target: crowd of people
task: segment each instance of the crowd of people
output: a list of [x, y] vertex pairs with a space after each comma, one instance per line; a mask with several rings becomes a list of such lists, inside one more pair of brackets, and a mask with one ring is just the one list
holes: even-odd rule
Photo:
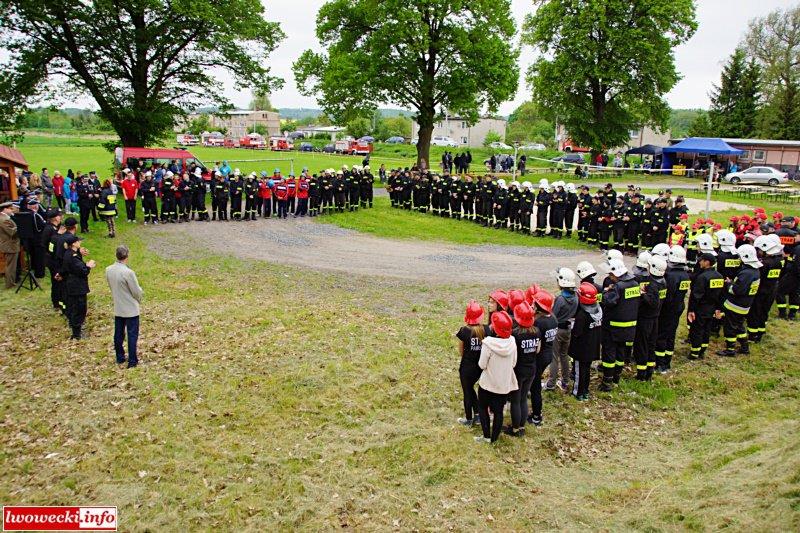
[[[524, 290], [495, 290], [489, 295], [486, 310], [474, 300], [467, 304], [463, 326], [456, 334], [460, 359], [459, 374], [463, 392], [464, 416], [457, 421], [466, 426], [481, 425], [482, 435], [474, 438], [479, 442], [495, 442], [503, 432], [515, 437], [524, 436], [526, 424], [542, 425], [542, 390], [559, 390], [570, 393], [579, 401], [589, 400], [592, 365], [602, 375], [599, 391], [610, 391], [619, 383], [626, 365], [635, 365], [636, 380], [650, 381], [654, 374], [670, 373], [676, 349], [676, 335], [683, 312], [688, 328], [688, 360], [704, 359], [712, 339], [721, 329], [725, 344], [716, 355], [727, 357], [750, 354], [750, 343], [759, 343], [766, 333], [771, 309], [777, 300], [778, 317], [795, 321], [800, 303], [800, 259], [794, 256], [799, 241], [796, 218], [780, 216], [780, 223], [757, 235], [748, 221], [743, 231], [738, 216], [728, 228], [700, 235], [692, 259], [682, 245], [661, 243], [639, 253], [634, 268], [628, 269], [619, 250], [608, 250], [605, 263], [597, 268], [583, 260], [574, 271], [565, 267], [556, 272], [557, 290], [554, 294], [535, 284]], [[510, 403], [511, 424], [503, 428], [505, 403]], [[601, 282], [596, 279], [598, 272], [607, 274]]]

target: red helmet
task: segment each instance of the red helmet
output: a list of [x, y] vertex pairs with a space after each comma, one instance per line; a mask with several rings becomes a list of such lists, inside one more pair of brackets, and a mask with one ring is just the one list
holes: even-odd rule
[[536, 306], [540, 308], [548, 314], [552, 313], [552, 308], [554, 301], [554, 297], [550, 293], [545, 290], [541, 290], [536, 293], [534, 302]]
[[714, 226], [713, 226], [715, 230], [719, 230], [723, 228], [722, 227], [721, 224], [714, 224]]
[[679, 218], [682, 220], [688, 220], [688, 214], [684, 213], [682, 214], [681, 214]]
[[597, 288], [592, 284], [587, 282], [583, 282], [578, 289], [579, 303], [589, 305], [597, 303]]
[[522, 302], [514, 307], [514, 318], [518, 324], [522, 327], [527, 328], [532, 326], [534, 322], [534, 313], [532, 307], [526, 302]]
[[498, 304], [501, 309], [506, 309], [508, 306], [509, 298], [506, 292], [499, 289], [492, 292], [489, 296], [492, 299]]
[[471, 300], [468, 305], [466, 309], [464, 322], [468, 325], [479, 325], [482, 320], [484, 315], [484, 311], [481, 305], [476, 302], [475, 300]]
[[541, 288], [536, 284], [532, 284], [525, 292], [525, 299], [528, 304], [533, 305], [534, 299], [536, 294]]
[[509, 309], [514, 310], [516, 306], [525, 301], [525, 295], [523, 291], [514, 289], [516, 290], [510, 290], [508, 294], [509, 300]]
[[512, 330], [512, 321], [509, 315], [504, 311], [499, 311], [492, 314], [491, 321], [491, 327], [497, 336], [503, 338], [507, 338], [511, 336]]

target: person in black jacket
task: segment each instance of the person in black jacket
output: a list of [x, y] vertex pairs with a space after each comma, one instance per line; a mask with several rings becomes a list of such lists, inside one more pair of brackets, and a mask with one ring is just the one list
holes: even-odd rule
[[458, 341], [458, 350], [460, 357], [459, 374], [464, 396], [463, 400], [465, 417], [457, 420], [462, 425], [471, 426], [480, 422], [478, 400], [475, 388], [482, 371], [478, 365], [483, 339], [490, 334], [489, 325], [482, 324], [485, 310], [474, 300], [469, 302], [465, 314], [465, 326], [461, 327], [456, 334]]
[[727, 292], [725, 301], [722, 305], [725, 315], [723, 319], [723, 332], [727, 348], [716, 353], [721, 356], [731, 357], [737, 354], [736, 347], [738, 339], [739, 347], [738, 354], [749, 354], [748, 336], [745, 330], [744, 322], [759, 288], [760, 280], [759, 268], [763, 265], [758, 259], [755, 248], [751, 245], [746, 244], [739, 247], [737, 251], [742, 263], [742, 267], [731, 283]]
[[532, 188], [532, 184], [528, 181], [522, 182], [522, 191], [519, 209], [519, 216], [522, 232], [526, 234], [531, 234], [531, 219], [535, 198]]
[[578, 215], [577, 228], [578, 240], [582, 242], [587, 242], [590, 223], [590, 219], [589, 217], [592, 204], [592, 197], [589, 193], [589, 186], [583, 185], [580, 189], [580, 193], [577, 197], [577, 203]]
[[154, 224], [158, 224], [158, 211], [156, 199], [157, 193], [157, 185], [152, 176], [151, 173], [147, 172], [139, 187], [139, 192], [142, 196], [142, 206], [144, 218], [144, 224], [147, 225], [150, 223]]
[[690, 277], [686, 264], [686, 252], [683, 247], [676, 245], [671, 248], [668, 257], [665, 278], [667, 292], [662, 304], [658, 322], [658, 335], [655, 348], [656, 372], [663, 374], [667, 373], [671, 366], [671, 360], [674, 353], [675, 338], [680, 318], [685, 308], [685, 298], [690, 286]]
[[621, 259], [612, 259], [608, 261], [609, 282], [605, 287], [602, 300], [603, 314], [602, 360], [603, 382], [600, 387], [600, 391], [609, 391], [613, 389], [613, 384], [618, 383], [623, 370], [626, 344], [633, 342], [635, 338], [640, 295], [640, 287]]
[[63, 271], [65, 275], [65, 287], [67, 314], [72, 333], [71, 339], [80, 340], [82, 336], [82, 329], [87, 313], [87, 296], [90, 291], [89, 287], [88, 278], [91, 269], [95, 267], [95, 261], [91, 260], [85, 263], [83, 257], [88, 255], [88, 251], [80, 246], [81, 238], [75, 235], [70, 235], [63, 241], [68, 248], [65, 252], [63, 264]]
[[95, 189], [89, 180], [87, 175], [83, 175], [76, 187], [76, 193], [78, 197], [78, 203], [80, 219], [80, 232], [85, 233], [89, 231], [89, 217], [94, 206]]
[[57, 236], [65, 231], [61, 226], [62, 212], [58, 209], [54, 209], [47, 212], [47, 223], [41, 235], [41, 246], [45, 251], [45, 263], [47, 268], [50, 273], [51, 285], [51, 303], [54, 309], [61, 311], [59, 288], [59, 282], [56, 278], [57, 272], [55, 268], [55, 241]]
[[690, 349], [689, 359], [698, 359], [703, 358], [709, 343], [711, 322], [715, 314], [719, 314], [718, 308], [720, 299], [724, 290], [724, 278], [714, 268], [716, 261], [716, 256], [709, 253], [704, 253], [698, 257], [697, 264], [699, 271], [692, 280], [687, 315], [687, 320], [690, 325], [689, 333]]
[[566, 209], [567, 194], [564, 190], [564, 183], [559, 181], [554, 184], [555, 190], [552, 194], [550, 200], [550, 221], [551, 235], [558, 239], [562, 239], [564, 231], [564, 220]]
[[535, 230], [536, 236], [543, 236], [547, 231], [548, 211], [550, 204], [550, 197], [549, 186], [547, 180], [541, 180], [539, 186], [539, 190], [536, 197], [536, 225]]
[[754, 242], [754, 246], [758, 252], [762, 265], [760, 269], [760, 281], [757, 293], [747, 317], [747, 328], [749, 341], [759, 343], [766, 332], [766, 326], [770, 310], [775, 300], [783, 259], [783, 246], [776, 234], [758, 236]]
[[494, 228], [506, 228], [507, 224], [508, 202], [508, 191], [505, 180], [500, 179], [497, 183], [497, 188], [493, 200], [493, 206], [495, 221]]
[[536, 373], [536, 358], [541, 348], [541, 335], [534, 323], [535, 318], [533, 309], [527, 302], [523, 302], [514, 307], [514, 318], [517, 326], [512, 333], [517, 345], [517, 362], [514, 369], [518, 385], [518, 389], [510, 394], [510, 404], [512, 424], [506, 431], [509, 435], [519, 437], [524, 436], [524, 428], [528, 415], [527, 397], [533, 386], [540, 388], [540, 384], [535, 381]]
[[600, 359], [600, 347], [602, 332], [602, 321], [603, 313], [597, 299], [599, 293], [596, 284], [584, 282], [578, 288], [579, 307], [576, 312], [574, 323], [571, 332], [569, 355], [573, 359], [575, 367], [575, 376], [572, 394], [578, 401], [587, 401], [589, 397], [590, 370], [592, 361]]
[[648, 260], [648, 274], [640, 284], [640, 302], [636, 326], [636, 334], [634, 342], [633, 351], [637, 367], [637, 374], [636, 379], [640, 381], [649, 381], [655, 368], [655, 357], [654, 346], [657, 335], [657, 324], [662, 302], [667, 293], [665, 281], [663, 277], [666, 271], [667, 263], [663, 257], [657, 256], [651, 256]]
[[543, 423], [542, 408], [542, 388], [540, 384], [544, 369], [550, 365], [553, 355], [553, 346], [558, 330], [558, 321], [551, 315], [554, 297], [546, 291], [540, 289], [534, 294], [533, 305], [535, 312], [534, 325], [540, 333], [540, 350], [536, 358], [535, 373], [531, 390], [531, 413], [528, 417], [527, 422], [539, 427]]
[[642, 224], [642, 219], [644, 215], [644, 208], [640, 201], [640, 197], [637, 193], [630, 197], [630, 202], [627, 206], [625, 211], [624, 218], [626, 225], [626, 231], [625, 242], [626, 250], [630, 253], [638, 253], [641, 238]]

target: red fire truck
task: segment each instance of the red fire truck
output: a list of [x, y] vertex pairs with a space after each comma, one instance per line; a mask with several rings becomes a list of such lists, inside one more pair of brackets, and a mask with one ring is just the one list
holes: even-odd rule
[[351, 139], [346, 139], [342, 140], [336, 141], [335, 146], [335, 151], [338, 153], [353, 155], [366, 155], [372, 153], [373, 149], [373, 144], [367, 141]]

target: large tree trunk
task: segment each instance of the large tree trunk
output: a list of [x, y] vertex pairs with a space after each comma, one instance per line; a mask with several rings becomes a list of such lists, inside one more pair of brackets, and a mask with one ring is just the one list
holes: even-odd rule
[[434, 127], [435, 110], [432, 105], [430, 108], [422, 110], [418, 113], [417, 122], [419, 126], [417, 146], [417, 165], [421, 168], [432, 169], [432, 165], [430, 159], [430, 144]]

